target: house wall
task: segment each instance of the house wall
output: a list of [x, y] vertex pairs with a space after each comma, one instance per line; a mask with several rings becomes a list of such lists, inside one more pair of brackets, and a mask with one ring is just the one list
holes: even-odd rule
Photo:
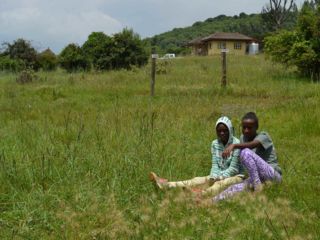
[[208, 55], [208, 53], [207, 46], [204, 44], [200, 44], [202, 45], [193, 45], [192, 48], [192, 55], [197, 56], [201, 56]]
[[[222, 49], [218, 47], [220, 46], [219, 45], [223, 44], [227, 45], [224, 47], [229, 50], [229, 54], [241, 55], [245, 55], [246, 54], [246, 50], [247, 44], [245, 41], [218, 41], [214, 40], [207, 43], [208, 47], [208, 55], [211, 55], [220, 54]], [[237, 46], [241, 45], [241, 49], [235, 49], [235, 44], [239, 45]]]

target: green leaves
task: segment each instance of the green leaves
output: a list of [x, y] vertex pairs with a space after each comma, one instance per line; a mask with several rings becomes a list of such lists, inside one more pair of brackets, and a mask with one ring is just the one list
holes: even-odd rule
[[82, 48], [85, 56], [87, 57], [92, 64], [95, 69], [99, 70], [103, 70], [110, 69], [111, 67], [111, 52], [113, 44], [113, 39], [102, 32], [92, 32], [88, 37], [87, 41], [83, 44]]
[[148, 57], [146, 51], [145, 51], [143, 42], [141, 40], [139, 35], [128, 29], [123, 29], [123, 31], [114, 35], [113, 37], [110, 37], [101, 32], [94, 32], [90, 34], [87, 40], [82, 47], [84, 53], [87, 59], [91, 62], [93, 66], [96, 70], [100, 70], [119, 69], [123, 68], [128, 69], [132, 66], [137, 66], [139, 67], [145, 65], [147, 62]]
[[241, 13], [238, 15], [232, 16], [220, 15], [213, 18], [209, 18], [204, 21], [200, 21], [196, 22], [191, 26], [183, 28], [175, 28], [171, 31], [166, 32], [144, 40], [150, 44], [155, 44], [159, 48], [156, 53], [170, 53], [183, 54], [188, 53], [189, 49], [184, 46], [189, 42], [194, 39], [207, 36], [215, 32], [239, 32], [244, 34], [255, 38], [261, 40], [267, 31], [261, 20], [261, 14], [249, 14]]
[[56, 55], [48, 48], [49, 49], [47, 49], [39, 54], [38, 55], [38, 61], [41, 69], [42, 69], [45, 71], [51, 71], [56, 69], [58, 64], [58, 60]]
[[[33, 46], [32, 47], [31, 42], [21, 38], [15, 40], [12, 44], [8, 43], [4, 43], [5, 49], [3, 53], [2, 54], [3, 56], [7, 56], [9, 59], [21, 61], [23, 62], [26, 68], [33, 68], [35, 71], [38, 67], [37, 60], [37, 52]], [[9, 67], [9, 68], [5, 70], [11, 70], [11, 67]], [[18, 64], [19, 66], [19, 63], [15, 63], [14, 65]], [[12, 68], [16, 69], [16, 66]]]
[[89, 70], [90, 68], [90, 63], [88, 59], [84, 57], [83, 50], [77, 45], [72, 43], [72, 44], [67, 45], [62, 51], [59, 56], [59, 60], [60, 66], [69, 72], [72, 72], [80, 70]]
[[292, 46], [295, 42], [299, 41], [299, 37], [296, 31], [283, 31], [273, 35], [269, 36], [265, 38], [264, 42], [265, 42], [264, 50], [268, 57], [271, 57], [272, 60], [276, 62], [280, 62], [280, 63], [289, 65], [291, 60], [289, 53], [291, 49], [287, 46]]
[[296, 66], [301, 74], [318, 81], [320, 80], [320, 39], [319, 41], [320, 32], [319, 28], [320, 24], [320, 6], [316, 7], [315, 3], [311, 3], [305, 2], [299, 14], [297, 26], [295, 31], [283, 31], [271, 36], [265, 38], [265, 53], [274, 61], [289, 65]]

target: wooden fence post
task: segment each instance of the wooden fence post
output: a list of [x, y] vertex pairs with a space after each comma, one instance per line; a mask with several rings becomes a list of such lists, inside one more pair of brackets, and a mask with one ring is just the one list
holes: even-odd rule
[[151, 58], [152, 56], [151, 72], [151, 85], [150, 83], [151, 91], [151, 96], [154, 96], [155, 91], [155, 87], [156, 73], [156, 58], [159, 56], [156, 54], [155, 47], [153, 47], [152, 50], [152, 54]]
[[226, 87], [227, 83], [227, 68], [226, 55], [227, 51], [228, 50], [224, 49], [221, 51], [222, 63], [222, 74], [221, 85], [222, 87]]

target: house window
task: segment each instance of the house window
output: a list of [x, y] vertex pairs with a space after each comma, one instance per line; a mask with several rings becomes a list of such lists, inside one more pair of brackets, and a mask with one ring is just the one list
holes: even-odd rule
[[234, 49], [239, 50], [241, 50], [242, 46], [241, 42], [235, 42], [234, 45]]
[[209, 49], [212, 49], [212, 45], [213, 44], [209, 43]]
[[218, 42], [218, 49], [226, 49], [226, 42]]

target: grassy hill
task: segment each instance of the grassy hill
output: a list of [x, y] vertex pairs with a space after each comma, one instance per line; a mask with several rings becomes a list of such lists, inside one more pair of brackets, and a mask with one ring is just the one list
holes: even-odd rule
[[214, 18], [209, 18], [204, 21], [200, 21], [196, 22], [191, 26], [183, 28], [174, 28], [173, 30], [157, 35], [150, 39], [147, 39], [147, 41], [154, 41], [159, 48], [159, 50], [166, 52], [179, 52], [183, 50], [182, 47], [191, 40], [200, 37], [204, 37], [209, 35], [215, 32], [240, 32], [256, 38], [261, 39], [265, 32], [265, 26], [263, 28], [260, 14], [253, 14], [249, 15], [242, 13], [238, 16], [234, 16], [232, 17], [224, 15], [221, 15]]
[[[149, 44], [154, 43], [158, 47], [158, 51], [163, 52], [183, 53], [187, 49], [183, 48], [189, 41], [199, 37], [204, 37], [209, 35], [215, 32], [239, 32], [241, 33], [257, 39], [257, 40], [262, 41], [264, 35], [270, 31], [263, 23], [262, 19], [261, 14], [251, 14], [241, 13], [238, 15], [232, 16], [220, 15], [213, 18], [209, 18], [204, 21], [200, 21], [196, 22], [191, 26], [183, 28], [174, 28], [173, 30], [160, 34], [156, 35], [152, 38], [145, 39]], [[293, 16], [291, 20], [287, 23], [286, 28], [292, 28], [295, 23], [295, 17]]]
[[[0, 74], [0, 239], [320, 239], [319, 172], [320, 167], [318, 146], [320, 139], [319, 117], [320, 85], [297, 77], [293, 71], [265, 61], [263, 56], [228, 56], [228, 86], [225, 90], [220, 87], [220, 61], [219, 57], [186, 58], [176, 59], [166, 66], [168, 73], [156, 76], [156, 98], [149, 98], [149, 68], [104, 73], [68, 74], [61, 72], [39, 73], [39, 78], [31, 84], [16, 85], [16, 75]], [[211, 164], [210, 144], [215, 137], [214, 123], [223, 113], [231, 117], [238, 135], [241, 116], [248, 111], [256, 111], [260, 119], [261, 130], [270, 132], [277, 149], [280, 163], [284, 173], [282, 183], [278, 185], [269, 185], [260, 193], [244, 193], [231, 200], [209, 206], [198, 206], [190, 194], [178, 191], [156, 192], [147, 177], [150, 170], [170, 179], [185, 179], [209, 174]]]

